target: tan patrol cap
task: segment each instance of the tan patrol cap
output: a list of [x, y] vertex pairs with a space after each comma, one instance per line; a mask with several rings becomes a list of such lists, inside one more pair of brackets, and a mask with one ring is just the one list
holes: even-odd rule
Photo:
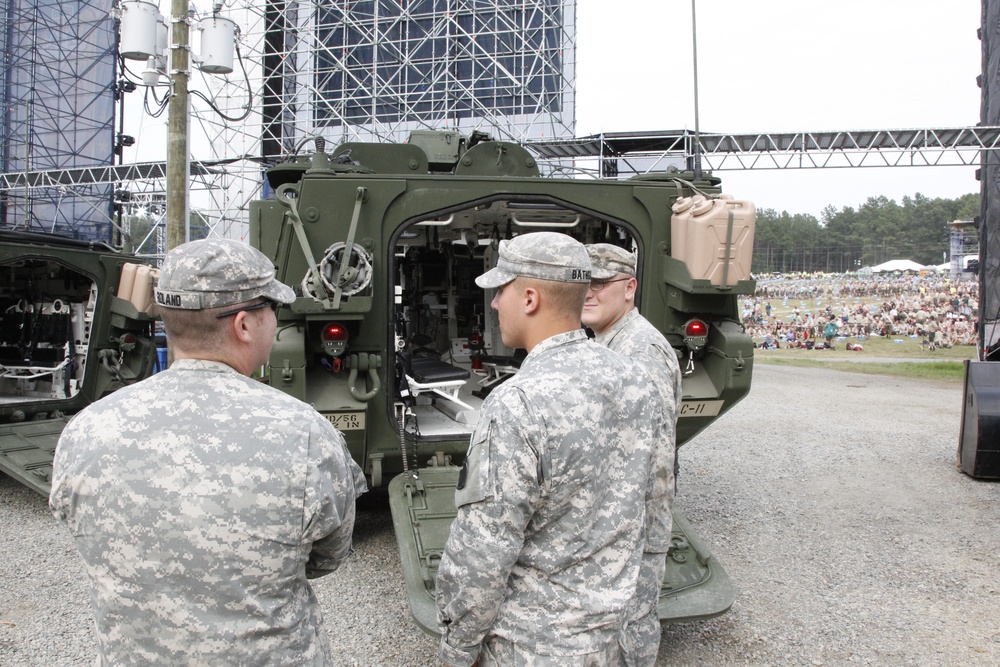
[[624, 273], [635, 276], [636, 272], [636, 255], [618, 246], [606, 243], [588, 244], [587, 249], [593, 269], [593, 278], [601, 280], [611, 278], [620, 273]]
[[496, 288], [506, 284], [521, 276], [559, 282], [586, 283], [591, 282], [591, 263], [584, 245], [567, 235], [553, 232], [537, 232], [520, 235], [511, 240], [500, 241], [498, 263], [495, 267], [476, 278], [476, 284], [482, 288]]
[[193, 310], [215, 308], [248, 302], [261, 297], [283, 304], [290, 304], [297, 297], [291, 288], [276, 280], [274, 266], [263, 253], [245, 243], [229, 239], [203, 239], [180, 245], [165, 254], [157, 287], [153, 290], [156, 304], [162, 308]]

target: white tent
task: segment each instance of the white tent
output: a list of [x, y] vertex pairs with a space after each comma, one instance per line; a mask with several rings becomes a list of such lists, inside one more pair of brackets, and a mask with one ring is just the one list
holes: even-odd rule
[[909, 260], [891, 260], [876, 266], [870, 268], [871, 271], [876, 273], [889, 272], [908, 272], [906, 271], [918, 272], [926, 268], [924, 266]]

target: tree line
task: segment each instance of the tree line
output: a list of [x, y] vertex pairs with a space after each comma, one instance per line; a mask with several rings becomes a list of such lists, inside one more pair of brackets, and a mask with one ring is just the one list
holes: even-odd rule
[[972, 192], [957, 199], [928, 198], [918, 193], [913, 197], [905, 196], [900, 204], [883, 196], [871, 197], [857, 209], [846, 207], [839, 210], [831, 205], [824, 209], [819, 220], [808, 214], [779, 213], [773, 209], [758, 209], [751, 270], [756, 273], [791, 272], [848, 272], [894, 259], [908, 259], [924, 265], [940, 265], [949, 259], [950, 226], [951, 221], [977, 218], [980, 208], [980, 195]]

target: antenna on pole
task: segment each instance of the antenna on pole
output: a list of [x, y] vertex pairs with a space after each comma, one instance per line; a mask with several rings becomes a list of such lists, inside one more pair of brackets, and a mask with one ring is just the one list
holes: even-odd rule
[[696, 0], [692, 0], [692, 33], [693, 55], [694, 97], [695, 131], [694, 156], [694, 163], [693, 168], [695, 179], [700, 179], [702, 174], [701, 163], [700, 138], [699, 117], [698, 86], [697, 51], [696, 24]]

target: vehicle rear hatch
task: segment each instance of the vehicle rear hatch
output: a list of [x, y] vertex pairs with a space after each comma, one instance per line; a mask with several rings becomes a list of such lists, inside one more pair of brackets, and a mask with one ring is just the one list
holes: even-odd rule
[[21, 423], [0, 425], [0, 470], [37, 492], [47, 496], [50, 488], [53, 456], [59, 436], [69, 419], [64, 417]]
[[[435, 577], [452, 521], [456, 515], [454, 496], [459, 467], [424, 468], [417, 472], [398, 475], [389, 485], [390, 504], [412, 616], [421, 630], [433, 636], [439, 636], [434, 598]], [[680, 622], [705, 619], [720, 615], [729, 610], [736, 596], [731, 580], [708, 549], [693, 533], [687, 520], [675, 509], [673, 513], [673, 546], [667, 557], [667, 569], [660, 595], [659, 610], [661, 622]]]

